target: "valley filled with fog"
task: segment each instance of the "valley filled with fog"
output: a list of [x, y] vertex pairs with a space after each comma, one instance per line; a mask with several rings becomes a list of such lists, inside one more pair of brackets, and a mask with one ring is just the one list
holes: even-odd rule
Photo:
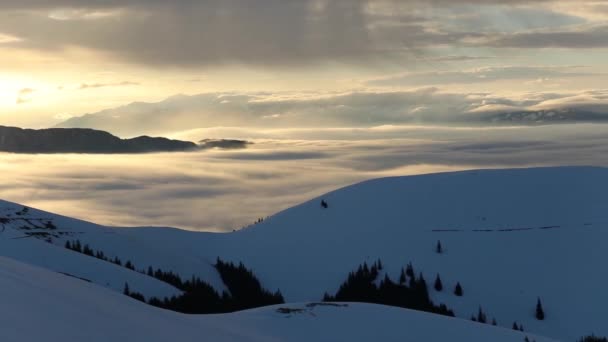
[[370, 128], [274, 129], [232, 128], [210, 128], [167, 134], [171, 138], [196, 141], [206, 138], [235, 138], [255, 142], [245, 149], [129, 155], [35, 154], [0, 154], [0, 173], [11, 182], [3, 182], [0, 189], [1, 198], [74, 217], [114, 226], [171, 226], [195, 230], [216, 231], [231, 231], [331, 190], [370, 178], [470, 169], [565, 165], [608, 165], [605, 156], [608, 152], [608, 127], [603, 124], [564, 124], [543, 126], [496, 127], [380, 126]]

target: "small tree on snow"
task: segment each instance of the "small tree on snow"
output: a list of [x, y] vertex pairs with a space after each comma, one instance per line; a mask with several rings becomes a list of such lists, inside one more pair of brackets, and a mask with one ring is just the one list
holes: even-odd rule
[[436, 247], [436, 253], [438, 254], [442, 254], [443, 252], [443, 248], [441, 243], [438, 239]]
[[455, 295], [458, 296], [463, 296], [463, 290], [459, 282], [457, 282], [454, 292]]
[[438, 273], [437, 276], [435, 280], [434, 286], [435, 290], [439, 292], [443, 290], [443, 287], [441, 279]]
[[544, 312], [540, 298], [538, 298], [536, 308], [536, 313], [535, 315], [536, 319], [540, 320], [544, 320], [545, 316]]
[[479, 307], [477, 318], [477, 321], [481, 323], [487, 323], [487, 320], [486, 315], [483, 311], [481, 307]]

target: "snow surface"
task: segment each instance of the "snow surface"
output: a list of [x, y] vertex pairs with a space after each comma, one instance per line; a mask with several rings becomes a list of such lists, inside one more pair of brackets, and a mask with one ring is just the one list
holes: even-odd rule
[[[520, 342], [524, 340], [524, 334], [516, 331], [408, 310], [368, 304], [349, 304], [345, 307], [316, 306], [311, 308], [309, 304], [295, 304], [263, 308], [226, 315], [185, 315], [155, 308], [99, 286], [21, 263], [0, 256], [0, 304], [0, 341], [116, 341], [164, 341], [295, 341], [471, 341]], [[285, 314], [277, 312], [279, 308], [300, 309], [302, 312]], [[548, 342], [549, 339], [527, 335], [539, 342]]]
[[[41, 248], [61, 248], [66, 239], [78, 239], [109, 255], [132, 260], [139, 269], [151, 266], [177, 271], [186, 278], [196, 274], [220, 290], [226, 289], [212, 265], [217, 257], [244, 263], [255, 272], [265, 287], [271, 290], [280, 289], [288, 302], [320, 301], [325, 291], [335, 292], [349, 272], [365, 261], [372, 262], [380, 257], [392, 278], [397, 279], [400, 269], [411, 261], [431, 285], [437, 273], [442, 276], [444, 292], [430, 291], [435, 302], [445, 302], [459, 317], [468, 318], [481, 306], [490, 319], [495, 318], [501, 326], [510, 328], [514, 320], [523, 325], [525, 329], [545, 336], [572, 341], [586, 334], [608, 335], [608, 301], [602, 294], [608, 285], [608, 270], [605, 266], [605, 243], [608, 239], [608, 169], [588, 167], [548, 168], [470, 171], [372, 180], [341, 189], [282, 212], [253, 227], [232, 233], [201, 233], [168, 228], [109, 228], [33, 210], [28, 214], [37, 217], [52, 217], [54, 224], [65, 234], [52, 239], [55, 246], [40, 241], [34, 246], [0, 248], [0, 254], [55, 270], [64, 262], [53, 257], [30, 255], [30, 250]], [[17, 223], [11, 222], [0, 236], [5, 246], [31, 239], [13, 239], [21, 233]], [[161, 290], [151, 279], [149, 284], [134, 283], [129, 279], [130, 288], [150, 296], [164, 291], [168, 294], [176, 289]], [[122, 274], [115, 273], [92, 281], [103, 286], [125, 283]], [[535, 304], [540, 296], [547, 316], [543, 322], [534, 318]], [[84, 265], [68, 270], [72, 274], [85, 278], [94, 276], [84, 272]], [[465, 296], [456, 298], [452, 293], [456, 281], [463, 285]], [[2, 201], [0, 207], [8, 212], [19, 210], [21, 206]], [[443, 244], [445, 254], [434, 253], [438, 239]], [[320, 208], [321, 197], [329, 203], [329, 209]]]

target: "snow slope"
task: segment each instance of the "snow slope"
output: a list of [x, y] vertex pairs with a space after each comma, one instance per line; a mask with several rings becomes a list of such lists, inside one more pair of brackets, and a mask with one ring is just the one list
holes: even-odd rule
[[[471, 341], [522, 342], [525, 335], [519, 332], [461, 320], [401, 309], [365, 304], [349, 304], [345, 307], [318, 306], [314, 307], [304, 304], [285, 305], [281, 307], [303, 310], [297, 313], [282, 314], [277, 311], [280, 307], [271, 307], [224, 315], [189, 316], [155, 308], [90, 283], [23, 264], [0, 256], [0, 304], [0, 340], [5, 341], [145, 341], [149, 342], [160, 341], [336, 341], [344, 340], [355, 341]], [[527, 335], [539, 342], [549, 342], [544, 338]]]
[[[162, 243], [158, 245], [148, 244], [135, 237], [123, 234], [124, 230], [107, 227], [29, 208], [25, 214], [21, 213], [24, 206], [0, 200], [0, 255], [7, 256], [59, 272], [90, 280], [95, 283], [122, 292], [126, 281], [131, 288], [143, 293], [148, 297], [169, 297], [182, 292], [165, 283], [131, 270], [78, 253], [64, 248], [65, 242], [79, 240], [89, 244], [96, 250], [101, 250], [110, 257], [119, 257], [124, 264], [128, 259], [137, 266], [137, 270], [145, 270], [149, 266], [177, 272], [188, 278], [194, 274], [201, 276], [209, 283], [221, 291], [225, 288], [212, 263], [215, 259], [206, 260], [191, 253], [184, 253], [180, 246]], [[57, 229], [48, 229], [44, 228], [46, 222], [51, 222]], [[28, 234], [42, 234], [38, 236], [28, 236]], [[1, 224], [2, 219], [10, 221]]]
[[[139, 269], [151, 266], [177, 271], [186, 278], [195, 273], [221, 290], [223, 285], [212, 265], [216, 257], [243, 262], [256, 273], [267, 289], [280, 289], [288, 302], [318, 301], [325, 291], [335, 292], [348, 273], [364, 261], [373, 262], [380, 257], [393, 280], [398, 277], [400, 268], [412, 261], [417, 271], [423, 272], [429, 283], [440, 273], [445, 288], [443, 292], [430, 291], [434, 301], [446, 303], [459, 317], [468, 318], [481, 306], [490, 318], [495, 318], [502, 327], [510, 327], [515, 320], [530, 331], [546, 336], [571, 341], [585, 334], [608, 335], [608, 300], [601, 295], [608, 284], [608, 271], [605, 267], [605, 243], [608, 239], [608, 169], [588, 167], [549, 168], [470, 171], [372, 180], [341, 189], [322, 196], [329, 204], [329, 209], [322, 209], [318, 198], [280, 213], [253, 227], [233, 233], [220, 234], [191, 232], [167, 228], [108, 228], [32, 210], [29, 215], [50, 215], [60, 231], [72, 233], [51, 239], [55, 245], [62, 246], [65, 240], [77, 238], [110, 255], [132, 260]], [[547, 316], [543, 322], [534, 319], [534, 307], [540, 296]], [[15, 252], [11, 257], [45, 267], [44, 261]], [[465, 294], [462, 298], [451, 294], [456, 282], [462, 283]], [[23, 234], [13, 222], [4, 233]], [[439, 239], [446, 252], [438, 255], [434, 249]], [[150, 295], [150, 289], [131, 285], [131, 289]], [[17, 211], [21, 206], [3, 202], [0, 206]]]

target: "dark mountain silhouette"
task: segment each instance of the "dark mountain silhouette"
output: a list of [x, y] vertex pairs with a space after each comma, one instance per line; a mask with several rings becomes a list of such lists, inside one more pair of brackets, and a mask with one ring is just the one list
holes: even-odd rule
[[198, 145], [188, 141], [172, 140], [167, 138], [142, 136], [130, 139], [122, 139], [104, 131], [77, 128], [73, 129], [56, 128], [36, 130], [13, 127], [0, 126], [0, 151], [19, 153], [133, 153], [160, 152], [187, 151], [199, 149]]

